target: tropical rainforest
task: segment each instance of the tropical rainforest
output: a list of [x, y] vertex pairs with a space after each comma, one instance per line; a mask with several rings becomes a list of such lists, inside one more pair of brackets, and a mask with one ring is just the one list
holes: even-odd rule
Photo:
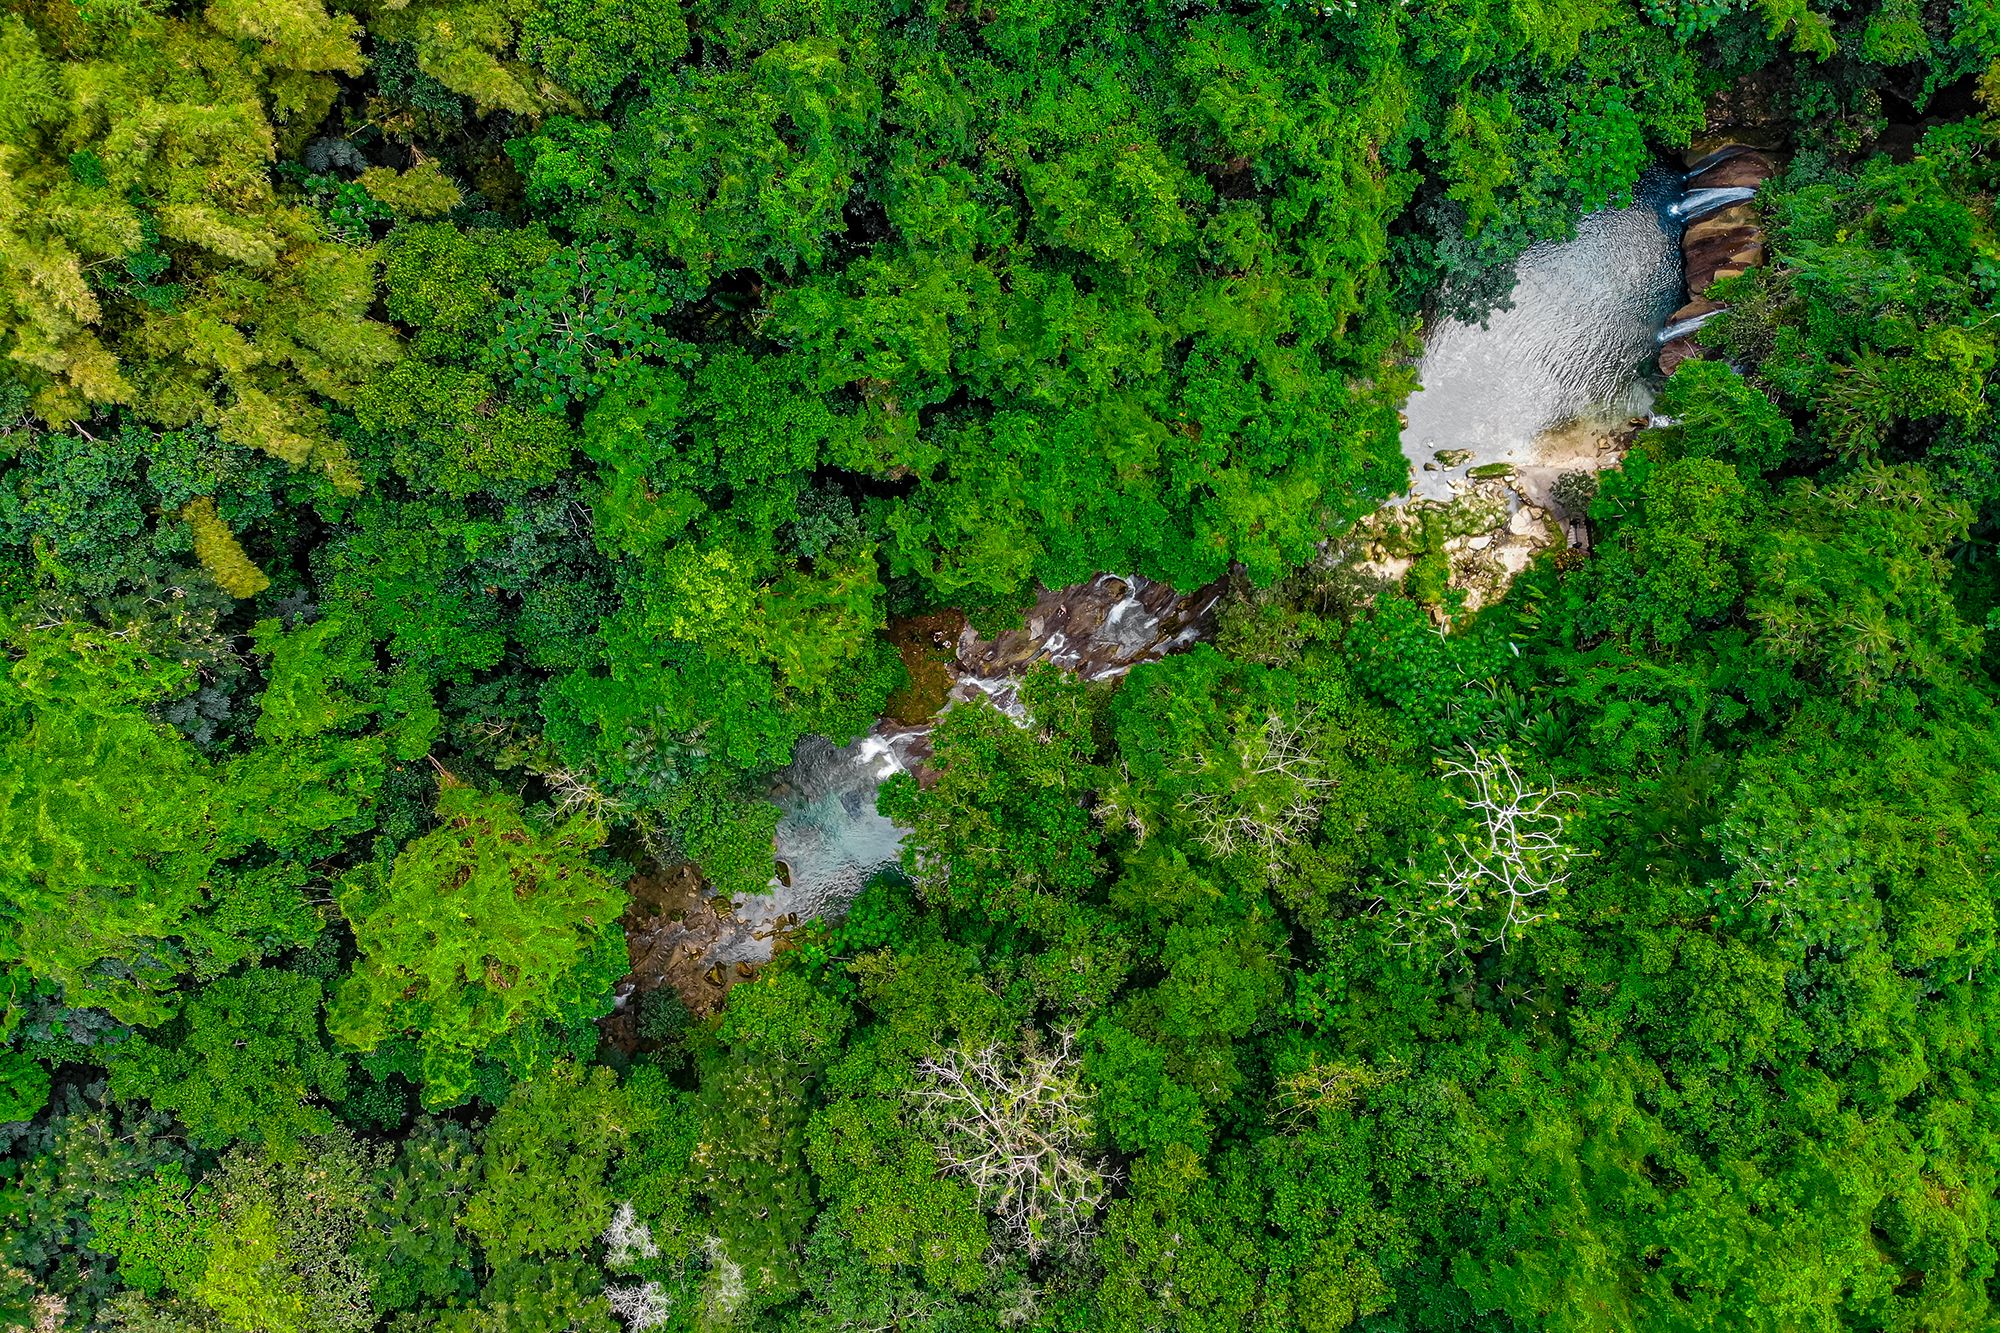
[[[5, 0], [0, 41], [0, 1327], [137, 1333], [613, 1333], [625, 1330], [1895, 1330], [1989, 1330], [2000, 1317], [2000, 420], [2000, 4], [1954, 0]], [[1503, 298], [1513, 262], [1748, 105], [1788, 156], [1757, 197], [1769, 244], [1658, 395], [1659, 414], [1586, 500], [1590, 547], [1550, 553], [1476, 613], [1435, 579], [1371, 586], [1341, 562], [1341, 536], [1410, 481], [1397, 430], [1426, 323]], [[1019, 720], [979, 703], [942, 712], [927, 772], [883, 787], [905, 850], [838, 918], [807, 921], [714, 1011], [662, 989], [621, 997], [631, 884], [689, 863], [725, 898], [769, 882], [776, 811], [764, 785], [809, 734], [850, 742], [911, 685], [892, 627], [946, 609], [997, 633], [1038, 595], [1110, 570], [1225, 594], [1209, 641], [1108, 681], [1037, 667]], [[615, 1003], [639, 1039], [606, 1039]]]

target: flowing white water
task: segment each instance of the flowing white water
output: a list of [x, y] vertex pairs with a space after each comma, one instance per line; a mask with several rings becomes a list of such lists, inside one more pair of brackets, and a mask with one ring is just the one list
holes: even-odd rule
[[1681, 192], [1680, 174], [1660, 169], [1642, 178], [1631, 207], [1588, 214], [1568, 242], [1537, 244], [1519, 258], [1510, 309], [1492, 311], [1485, 324], [1447, 320], [1430, 333], [1419, 369], [1420, 388], [1408, 400], [1402, 442], [1413, 471], [1412, 497], [1446, 500], [1469, 469], [1497, 463], [1532, 465], [1539, 436], [1575, 421], [1613, 422], [1647, 412], [1652, 396], [1640, 373], [1655, 351], [1654, 335], [1681, 298], [1680, 222], [1670, 213]]
[[[1448, 499], [1450, 480], [1485, 462], [1533, 463], [1538, 438], [1555, 427], [1599, 416], [1608, 422], [1647, 410], [1651, 399], [1640, 372], [1655, 350], [1655, 334], [1680, 299], [1680, 223], [1671, 210], [1681, 191], [1679, 174], [1659, 170], [1641, 180], [1633, 207], [1587, 215], [1572, 241], [1534, 246], [1519, 261], [1511, 309], [1493, 312], [1486, 324], [1447, 322], [1430, 335], [1420, 371], [1422, 387], [1409, 401], [1403, 443], [1417, 482], [1414, 494]], [[905, 767], [889, 741], [872, 735], [841, 749], [816, 736], [800, 742], [792, 765], [774, 777], [770, 795], [783, 812], [774, 838], [782, 875], [774, 875], [768, 893], [735, 904], [736, 929], [712, 953], [722, 962], [769, 958], [772, 934], [789, 917], [837, 916], [873, 875], [896, 863], [904, 831], [877, 812], [874, 795], [881, 780]], [[1191, 623], [1166, 634], [1159, 616], [1142, 605], [1133, 582], [1073, 635], [1050, 632], [1033, 655], [1104, 678], [1193, 641], [1200, 631]], [[954, 694], [980, 694], [1013, 711], [1019, 664], [1009, 663], [989, 676], [963, 673]], [[1432, 472], [1422, 470], [1438, 449], [1468, 449], [1469, 460]]]

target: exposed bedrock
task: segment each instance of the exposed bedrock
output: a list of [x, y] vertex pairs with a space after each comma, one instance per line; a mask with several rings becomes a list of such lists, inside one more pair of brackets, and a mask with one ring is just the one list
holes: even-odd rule
[[1780, 169], [1782, 159], [1774, 146], [1733, 141], [1724, 136], [1697, 144], [1686, 153], [1688, 198], [1714, 202], [1730, 196], [1741, 199], [1696, 217], [1683, 231], [1681, 243], [1687, 300], [1668, 320], [1659, 354], [1660, 372], [1669, 375], [1680, 362], [1706, 354], [1693, 335], [1706, 319], [1724, 308], [1707, 294], [1714, 284], [1764, 262], [1766, 253], [1763, 227], [1753, 199], [1733, 192], [1755, 189]]

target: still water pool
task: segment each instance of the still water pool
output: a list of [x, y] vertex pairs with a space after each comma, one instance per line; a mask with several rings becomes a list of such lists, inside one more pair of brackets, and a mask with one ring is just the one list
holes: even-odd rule
[[[1539, 436], [1578, 420], [1612, 422], [1647, 412], [1652, 396], [1643, 374], [1655, 352], [1655, 335], [1682, 298], [1681, 220], [1672, 209], [1682, 192], [1680, 173], [1659, 168], [1641, 178], [1631, 207], [1599, 211], [1582, 218], [1573, 240], [1537, 244], [1521, 256], [1509, 308], [1493, 310], [1484, 322], [1447, 320], [1430, 331], [1419, 367], [1420, 387], [1406, 404], [1402, 446], [1413, 473], [1413, 497], [1444, 500], [1469, 468], [1494, 463], [1531, 464]], [[1439, 451], [1465, 451], [1467, 456], [1447, 465], [1436, 458]]]

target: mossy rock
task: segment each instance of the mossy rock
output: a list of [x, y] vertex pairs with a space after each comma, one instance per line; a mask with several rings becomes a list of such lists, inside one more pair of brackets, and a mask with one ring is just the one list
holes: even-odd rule
[[1502, 479], [1513, 477], [1515, 470], [1512, 464], [1497, 462], [1476, 467], [1469, 470], [1468, 477], [1473, 480]]
[[1448, 468], [1462, 465], [1470, 460], [1472, 456], [1472, 451], [1468, 449], [1447, 449], [1435, 451], [1434, 456], [1437, 462]]

